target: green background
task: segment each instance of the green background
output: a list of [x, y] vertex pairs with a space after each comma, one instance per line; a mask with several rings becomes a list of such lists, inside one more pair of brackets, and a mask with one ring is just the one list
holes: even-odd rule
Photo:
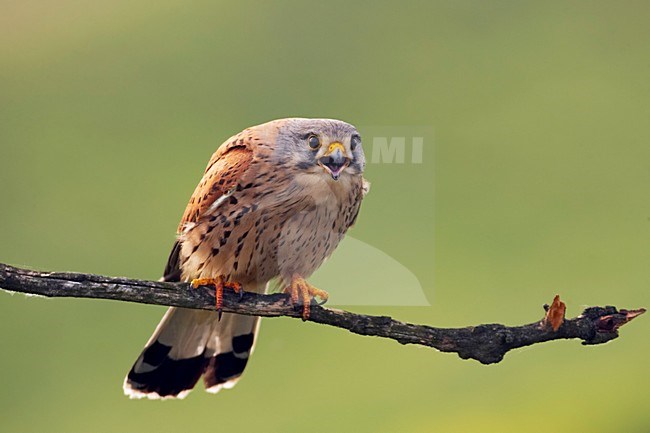
[[[650, 306], [650, 194], [650, 49], [650, 3], [642, 1], [538, 2], [493, 1], [347, 2], [70, 1], [0, 1], [0, 261], [39, 269], [69, 270], [154, 279], [160, 277], [181, 213], [212, 152], [225, 138], [250, 125], [287, 116], [334, 117], [359, 125], [368, 145], [373, 127], [432, 127], [436, 136], [426, 138], [422, 164], [369, 164], [366, 174], [373, 184], [352, 236], [390, 255], [417, 275], [431, 307], [352, 307], [355, 311], [391, 315], [399, 319], [439, 326], [461, 326], [489, 322], [521, 325], [543, 316], [541, 306], [560, 292], [573, 316], [589, 305]], [[650, 318], [644, 316], [622, 330], [622, 338], [603, 346], [581, 347], [577, 341], [559, 341], [509, 353], [501, 365], [485, 366], [446, 354], [289, 319], [265, 319], [255, 354], [239, 386], [214, 396], [200, 390], [177, 402], [130, 401], [122, 395], [122, 380], [165, 308], [95, 300], [46, 300], [2, 293], [0, 297], [0, 432], [352, 431], [357, 432], [577, 432], [650, 432], [650, 375], [648, 371]], [[361, 274], [347, 274], [344, 278], [359, 290], [371, 291]]]

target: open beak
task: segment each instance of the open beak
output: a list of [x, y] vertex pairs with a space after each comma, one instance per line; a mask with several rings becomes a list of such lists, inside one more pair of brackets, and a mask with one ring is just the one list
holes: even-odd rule
[[326, 152], [318, 161], [321, 166], [331, 175], [334, 180], [338, 180], [340, 175], [350, 162], [350, 158], [348, 158], [344, 146], [339, 142], [332, 142], [329, 146]]

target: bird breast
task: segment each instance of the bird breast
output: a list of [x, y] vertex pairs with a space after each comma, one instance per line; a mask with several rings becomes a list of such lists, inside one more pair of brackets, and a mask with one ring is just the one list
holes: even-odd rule
[[354, 221], [358, 212], [362, 195], [362, 177], [345, 176], [336, 181], [312, 174], [298, 175], [291, 177], [274, 174], [273, 178], [238, 184], [226, 198], [221, 199], [194, 225], [187, 228], [179, 237], [182, 243], [181, 266], [184, 279], [207, 278], [222, 275], [229, 279], [242, 283], [246, 287], [255, 288], [278, 276], [286, 283], [295, 273], [307, 278], [330, 256]]

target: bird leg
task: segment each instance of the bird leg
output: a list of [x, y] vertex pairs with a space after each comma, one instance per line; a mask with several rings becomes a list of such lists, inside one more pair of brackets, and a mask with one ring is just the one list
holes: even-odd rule
[[193, 288], [197, 288], [200, 286], [213, 286], [215, 289], [216, 309], [220, 320], [222, 315], [223, 295], [224, 288], [231, 289], [242, 298], [244, 292], [241, 284], [237, 282], [227, 281], [223, 275], [220, 275], [215, 278], [204, 278], [194, 279], [190, 282]]
[[312, 297], [320, 297], [325, 303], [330, 295], [325, 291], [319, 289], [313, 286], [300, 276], [298, 275], [294, 275], [289, 286], [284, 289], [282, 293], [289, 294], [291, 298], [291, 302], [294, 306], [302, 304], [303, 308], [302, 319], [307, 320], [310, 315], [310, 306]]

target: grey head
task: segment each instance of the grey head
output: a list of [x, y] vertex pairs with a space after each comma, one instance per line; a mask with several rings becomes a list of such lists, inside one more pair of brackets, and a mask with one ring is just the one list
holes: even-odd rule
[[278, 162], [295, 167], [300, 170], [322, 175], [326, 175], [335, 181], [344, 176], [361, 176], [365, 166], [365, 158], [359, 133], [353, 125], [339, 120], [325, 119], [291, 118], [278, 121], [279, 125], [274, 156], [279, 158]]

